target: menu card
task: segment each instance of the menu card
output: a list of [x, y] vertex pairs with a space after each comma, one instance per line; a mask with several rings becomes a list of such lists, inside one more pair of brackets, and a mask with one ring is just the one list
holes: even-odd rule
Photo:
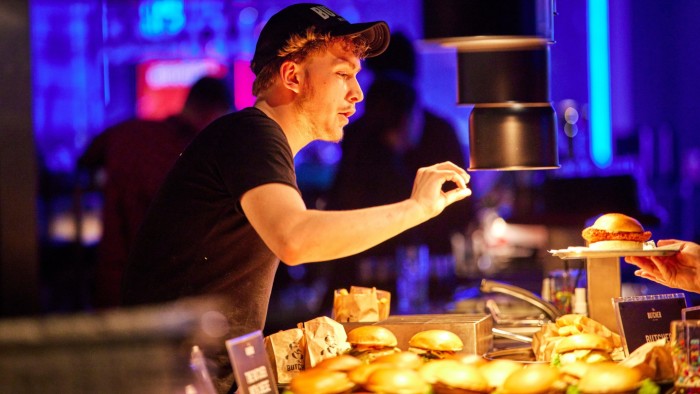
[[643, 344], [665, 338], [670, 340], [670, 321], [681, 319], [682, 311], [686, 306], [685, 294], [681, 293], [670, 294], [645, 296], [622, 297], [614, 298], [613, 301], [625, 353], [628, 355]]
[[227, 340], [226, 345], [230, 359], [232, 363], [237, 384], [238, 384], [238, 394], [267, 394], [269, 393], [278, 394], [277, 386], [271, 366], [264, 346], [263, 333], [259, 330], [240, 337]]

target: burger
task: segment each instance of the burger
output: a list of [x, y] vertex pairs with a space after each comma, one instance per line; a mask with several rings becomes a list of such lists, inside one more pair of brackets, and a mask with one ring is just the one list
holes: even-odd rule
[[463, 364], [478, 366], [480, 366], [489, 362], [489, 360], [485, 358], [481, 355], [473, 354], [462, 352], [458, 352], [454, 354], [447, 356], [446, 359], [455, 360]]
[[565, 337], [558, 342], [555, 347], [555, 353], [551, 362], [554, 365], [564, 365], [573, 363], [576, 361], [582, 361], [588, 363], [594, 363], [606, 361], [611, 361], [611, 354], [613, 347], [609, 340], [599, 335], [588, 333], [582, 333]]
[[458, 361], [446, 358], [441, 360], [433, 360], [424, 363], [418, 370], [419, 373], [424, 380], [430, 384], [434, 384], [437, 380], [437, 375], [438, 371], [444, 368], [445, 366], [450, 364], [463, 365]]
[[348, 372], [348, 378], [353, 382], [358, 385], [364, 386], [372, 373], [379, 369], [396, 368], [390, 364], [380, 363], [373, 363], [371, 364], [363, 364]]
[[353, 356], [346, 354], [342, 354], [337, 356], [324, 359], [317, 364], [316, 364], [314, 368], [325, 369], [329, 370], [336, 371], [346, 372], [354, 369], [359, 366], [363, 364], [361, 360]]
[[489, 385], [493, 389], [500, 389], [508, 376], [523, 367], [522, 363], [513, 360], [505, 359], [496, 359], [479, 366], [479, 371], [486, 379]]
[[419, 332], [412, 336], [408, 343], [409, 347], [408, 350], [417, 354], [427, 360], [438, 359], [442, 359], [449, 356], [452, 356], [463, 349], [464, 345], [461, 339], [451, 331], [438, 329], [432, 329]]
[[350, 393], [354, 389], [355, 385], [344, 372], [316, 368], [303, 371], [293, 377], [290, 383], [288, 391], [294, 394], [341, 394]]
[[607, 362], [598, 364], [591, 365], [586, 372], [581, 378], [577, 386], [572, 386], [571, 393], [592, 394], [637, 394], [658, 393], [659, 389], [657, 385], [649, 379], [645, 379], [643, 375], [638, 369], [626, 367], [612, 362]]
[[420, 368], [424, 363], [422, 358], [418, 355], [412, 352], [405, 352], [401, 351], [394, 353], [387, 354], [376, 358], [373, 362], [375, 364], [389, 364], [395, 367], [412, 369], [416, 370]]
[[436, 380], [433, 386], [435, 394], [470, 394], [489, 393], [491, 388], [486, 378], [482, 375], [476, 366], [456, 363], [449, 363], [442, 366], [436, 373]]
[[569, 385], [577, 385], [581, 378], [585, 375], [589, 368], [593, 364], [582, 361], [575, 361], [575, 362], [560, 366], [560, 371], [562, 375], [562, 379]]
[[567, 390], [567, 385], [561, 378], [560, 371], [555, 367], [545, 364], [531, 364], [512, 373], [505, 379], [501, 393], [506, 394], [550, 394], [563, 393]]
[[395, 353], [401, 351], [397, 347], [397, 338], [391, 331], [383, 327], [372, 325], [369, 325], [356, 328], [347, 333], [347, 341], [351, 346], [349, 355], [356, 357], [365, 363], [368, 363], [381, 356]]
[[645, 231], [641, 224], [634, 218], [618, 213], [609, 213], [601, 216], [589, 227], [583, 230], [582, 236], [588, 243], [591, 250], [639, 250], [643, 249], [644, 242], [648, 241], [651, 237], [651, 232]]
[[391, 367], [393, 368], [379, 368], [369, 375], [363, 387], [370, 392], [386, 394], [427, 394], [431, 392], [431, 386], [419, 375], [417, 371], [411, 369]]

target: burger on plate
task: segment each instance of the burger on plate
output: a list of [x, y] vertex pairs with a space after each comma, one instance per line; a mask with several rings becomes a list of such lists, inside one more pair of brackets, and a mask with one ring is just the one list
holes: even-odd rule
[[577, 361], [582, 361], [588, 363], [594, 363], [606, 361], [611, 361], [611, 353], [613, 347], [609, 340], [599, 335], [587, 333], [582, 333], [565, 337], [556, 343], [555, 352], [555, 356], [553, 357], [552, 364], [557, 365], [564, 365], [573, 363]]
[[464, 345], [461, 339], [451, 331], [438, 329], [432, 329], [419, 332], [412, 336], [408, 343], [409, 347], [408, 350], [417, 354], [427, 360], [436, 359], [442, 359], [449, 356], [452, 356], [463, 349]]
[[645, 231], [642, 225], [634, 218], [618, 213], [609, 213], [601, 216], [589, 227], [583, 230], [582, 236], [589, 244], [589, 248], [593, 250], [639, 250], [643, 249], [644, 242], [648, 241], [651, 237], [651, 232]]
[[356, 357], [366, 363], [372, 362], [375, 358], [401, 351], [397, 347], [397, 338], [390, 330], [380, 326], [372, 325], [368, 325], [355, 328], [347, 333], [347, 341], [351, 346], [349, 353], [352, 356]]

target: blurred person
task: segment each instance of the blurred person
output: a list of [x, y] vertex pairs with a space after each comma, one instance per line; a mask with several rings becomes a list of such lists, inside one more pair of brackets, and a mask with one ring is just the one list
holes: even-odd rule
[[636, 276], [648, 279], [665, 286], [693, 292], [700, 293], [700, 246], [696, 243], [687, 241], [671, 239], [657, 241], [657, 246], [680, 245], [680, 252], [667, 256], [629, 256], [624, 259], [627, 262], [640, 268], [634, 272]]
[[120, 291], [123, 272], [126, 265], [128, 252], [149, 206], [166, 175], [184, 149], [196, 134], [215, 119], [231, 111], [233, 107], [232, 96], [224, 80], [207, 76], [197, 80], [190, 88], [181, 111], [162, 120], [131, 119], [110, 127], [95, 137], [79, 160], [79, 167], [93, 171], [102, 171], [106, 179], [103, 186], [104, 202], [102, 211], [103, 233], [98, 245], [94, 284], [94, 306], [98, 308], [114, 307], [120, 305], [121, 295]]
[[[350, 23], [323, 5], [305, 3], [288, 6], [271, 17], [260, 33], [251, 66], [256, 78], [252, 89], [256, 99], [254, 106], [220, 118], [204, 129], [186, 149], [166, 178], [144, 221], [131, 252], [123, 284], [125, 303], [129, 305], [160, 303], [183, 298], [209, 296], [224, 300], [219, 311], [228, 321], [228, 329], [215, 354], [207, 354], [219, 367], [214, 379], [219, 391], [235, 390], [234, 378], [223, 340], [263, 330], [273, 281], [280, 261], [292, 265], [332, 260], [358, 253], [438, 215], [448, 206], [470, 195], [469, 176], [463, 169], [449, 162], [438, 163], [418, 170], [412, 192], [391, 204], [356, 210], [326, 211], [307, 209], [296, 182], [294, 156], [313, 140], [339, 141], [356, 105], [364, 98], [357, 76], [361, 68], [361, 59], [382, 54], [389, 40], [389, 29], [385, 22]], [[445, 192], [441, 189], [447, 182], [454, 187]]]
[[[393, 34], [385, 55], [367, 60], [367, 68], [374, 73], [374, 80], [368, 91], [364, 114], [346, 128], [345, 138], [342, 142], [342, 154], [333, 184], [328, 193], [328, 209], [354, 209], [396, 201], [397, 197], [409, 193], [412, 187], [411, 175], [419, 168], [436, 162], [449, 161], [463, 168], [465, 164], [464, 152], [456, 129], [446, 120], [424, 107], [420, 101], [415, 85], [416, 69], [416, 55], [413, 45], [407, 36], [399, 32]], [[392, 255], [399, 244], [427, 244], [432, 254], [451, 254], [451, 234], [464, 232], [471, 214], [471, 204], [465, 203], [451, 206], [439, 217], [363, 253], [363, 255]]]

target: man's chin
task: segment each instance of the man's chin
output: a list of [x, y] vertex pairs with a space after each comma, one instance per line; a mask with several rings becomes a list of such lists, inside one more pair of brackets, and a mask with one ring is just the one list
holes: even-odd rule
[[329, 131], [323, 140], [329, 142], [336, 143], [340, 142], [343, 138], [344, 134], [343, 128], [341, 127], [336, 130], [332, 131]]

